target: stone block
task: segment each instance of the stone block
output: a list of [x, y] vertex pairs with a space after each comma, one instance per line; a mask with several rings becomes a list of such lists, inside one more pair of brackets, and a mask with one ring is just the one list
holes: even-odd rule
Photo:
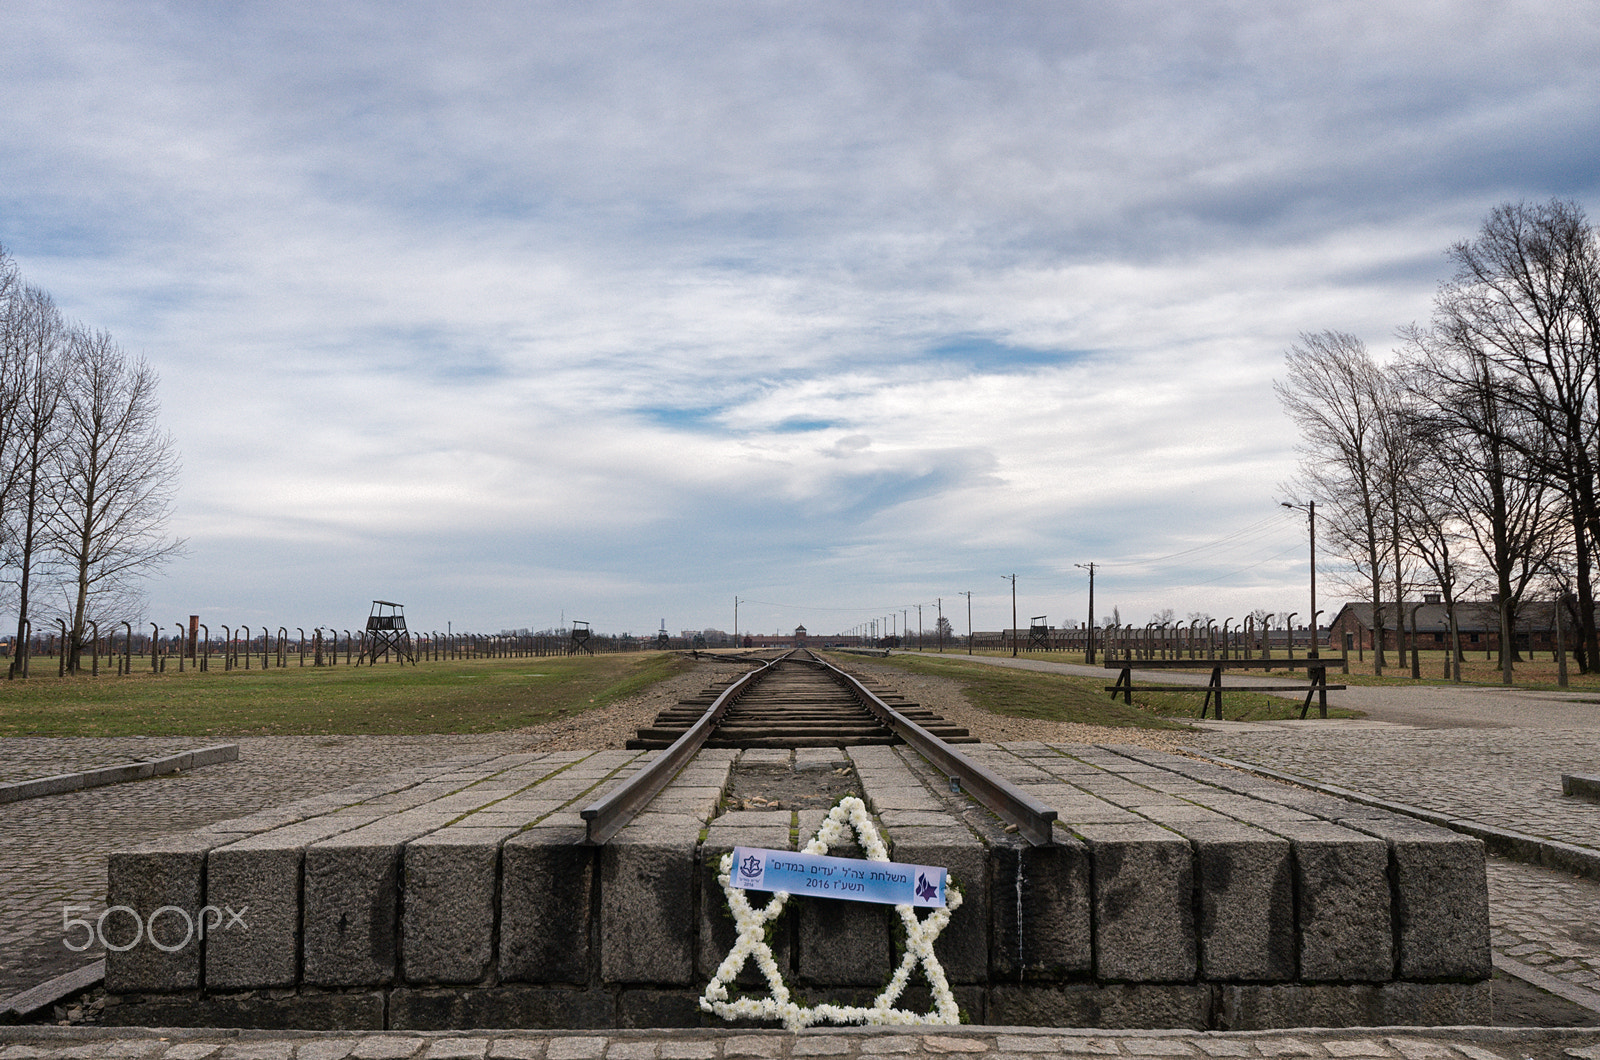
[[865, 800], [871, 812], [877, 814], [893, 811], [938, 811], [942, 809], [941, 804], [908, 773], [903, 784], [874, 784], [863, 776], [863, 786], [867, 792]]
[[401, 917], [401, 968], [404, 979], [411, 983], [475, 983], [489, 975], [492, 966], [500, 845], [515, 830], [454, 826], [408, 842], [403, 855], [404, 902]]
[[1217, 1029], [1225, 1031], [1258, 1031], [1297, 1027], [1467, 1026], [1488, 1026], [1491, 1020], [1489, 983], [1426, 983], [1392, 982], [1383, 984], [1278, 984], [1222, 985], [1217, 996]]
[[[840, 748], [799, 748], [794, 751], [794, 768], [797, 772], [810, 771], [826, 771], [849, 766], [849, 761]], [[750, 760], [747, 753], [741, 760], [741, 764]]]
[[675, 990], [628, 989], [619, 991], [616, 1000], [616, 1026], [620, 1028], [682, 1028], [702, 1026], [702, 1013], [699, 1007], [699, 993], [691, 988]]
[[1093, 970], [1091, 862], [1087, 846], [1058, 829], [1056, 841], [1043, 847], [1024, 844], [990, 847], [993, 936], [990, 955], [992, 976], [1004, 980], [1087, 977]]
[[385, 997], [380, 991], [326, 993], [315, 991], [288, 993], [269, 991], [228, 995], [149, 997], [133, 1003], [106, 1006], [101, 1016], [104, 1023], [117, 1026], [158, 1027], [211, 1027], [303, 1031], [336, 1030], [344, 1031], [383, 1030], [385, 1025]]
[[1243, 822], [1269, 828], [1279, 823], [1312, 822], [1316, 820], [1314, 816], [1294, 807], [1237, 793], [1220, 792], [1213, 794], [1197, 794], [1188, 797], [1193, 801]]
[[587, 984], [590, 980], [592, 908], [598, 868], [598, 848], [586, 844], [586, 831], [580, 824], [539, 826], [508, 839], [502, 848], [501, 910], [499, 952], [499, 977], [506, 982]]
[[[840, 900], [805, 898], [791, 901], [785, 915], [793, 918], [796, 965], [798, 976], [809, 986], [881, 986], [890, 972], [892, 908]], [[817, 832], [828, 812], [820, 810], [799, 811], [799, 843], [802, 849]], [[852, 758], [859, 762], [858, 752], [877, 752], [877, 758], [900, 769], [905, 768], [887, 747], [849, 748]], [[830, 849], [829, 856], [865, 859], [864, 850], [852, 841]]]
[[1184, 824], [1176, 827], [1193, 843], [1199, 887], [1199, 977], [1206, 980], [1289, 981], [1296, 977], [1295, 914], [1290, 842], [1260, 830], [1239, 825]]
[[664, 791], [653, 800], [650, 809], [654, 812], [662, 812], [697, 816], [702, 821], [709, 819], [715, 812], [721, 800], [723, 792], [721, 788], [706, 786], [682, 786], [675, 784]]
[[1074, 830], [1088, 843], [1092, 860], [1096, 979], [1145, 983], [1189, 981], [1195, 979], [1197, 960], [1193, 899], [1194, 874], [1193, 855], [1188, 842], [1164, 828], [1148, 825], [1081, 826]]
[[1482, 843], [1477, 839], [1414, 821], [1357, 819], [1343, 823], [1388, 843], [1392, 869], [1398, 977], [1407, 980], [1439, 978], [1487, 979], [1492, 975], [1486, 870]]
[[615, 1001], [610, 991], [574, 988], [521, 985], [504, 985], [496, 987], [458, 988], [424, 988], [400, 987], [390, 991], [388, 1028], [392, 1030], [450, 1030], [466, 1028], [595, 1029], [615, 1027]]
[[[881, 987], [891, 972], [891, 918], [898, 922], [898, 916], [890, 906], [822, 898], [791, 898], [785, 915], [794, 917], [796, 964], [799, 979], [807, 985]], [[833, 856], [852, 856], [849, 852]]]
[[397, 817], [308, 846], [303, 859], [303, 982], [316, 986], [376, 986], [392, 984], [396, 976], [398, 951], [398, 892], [402, 844], [415, 836], [414, 826], [400, 827]]
[[1272, 829], [1292, 842], [1297, 902], [1296, 915], [1300, 939], [1299, 976], [1302, 981], [1356, 981], [1383, 982], [1394, 978], [1394, 957], [1387, 849], [1381, 840], [1323, 822], [1285, 823], [1273, 825]]
[[[1260, 1031], [1294, 1027], [1372, 1027], [1390, 1025], [1382, 1016], [1383, 1006], [1378, 985], [1365, 983], [1335, 984], [1224, 984], [1219, 988], [1217, 998], [1217, 1029], [1224, 1031]], [[1403, 1025], [1419, 1025], [1408, 1016], [1399, 1022]]]
[[[700, 895], [698, 947], [695, 982], [707, 982], [738, 941], [735, 925], [719, 876], [721, 858], [737, 845], [779, 850], [791, 850], [788, 812], [735, 811], [716, 818], [699, 850]], [[793, 915], [786, 909], [784, 914], [770, 926], [770, 944], [780, 968], [790, 969]], [[766, 982], [753, 960], [747, 962], [736, 980], [740, 985], [761, 989]], [[756, 909], [764, 907], [773, 897], [772, 892], [746, 891], [749, 900]]]
[[890, 833], [893, 859], [898, 862], [946, 868], [961, 889], [963, 901], [935, 942], [934, 950], [950, 984], [987, 982], [989, 971], [990, 910], [988, 854], [984, 844], [966, 829], [947, 826], [940, 828], [901, 828]]
[[1492, 1021], [1492, 983], [1486, 980], [1472, 983], [1434, 983], [1392, 982], [1378, 986], [1381, 1008], [1380, 1018], [1383, 1025], [1460, 1026], [1489, 1026]]
[[[243, 837], [212, 849], [207, 856], [207, 901], [225, 915], [219, 929], [208, 932], [205, 942], [205, 981], [207, 990], [237, 990], [295, 985], [300, 980], [301, 872], [305, 846], [371, 822], [371, 815], [330, 814]], [[234, 912], [246, 922], [248, 929], [237, 929]]]
[[248, 931], [237, 931], [227, 927], [209, 932], [204, 944], [206, 959], [205, 978], [208, 991], [295, 986], [299, 978], [300, 876], [303, 846], [282, 841], [261, 843], [256, 836], [244, 841], [210, 851], [207, 857], [208, 892], [214, 905], [239, 912], [249, 925]]
[[107, 875], [107, 911], [99, 920], [99, 931], [107, 943], [105, 986], [110, 993], [193, 990], [200, 986], [201, 945], [196, 928], [204, 905], [204, 863], [207, 850], [217, 841], [211, 837], [180, 834], [109, 855]]
[[698, 817], [655, 814], [647, 824], [641, 824], [644, 814], [616, 835], [600, 851], [600, 952], [601, 980], [607, 984], [690, 985], [694, 975], [694, 953], [688, 928], [693, 914], [697, 848], [702, 822]]
[[1163, 1028], [1202, 1030], [1209, 1026], [1212, 1016], [1211, 987], [1193, 984], [1116, 984], [1072, 983], [1064, 984], [995, 984], [989, 992], [986, 1020], [994, 1026], [1066, 1027], [1110, 1029], [1140, 1029]]

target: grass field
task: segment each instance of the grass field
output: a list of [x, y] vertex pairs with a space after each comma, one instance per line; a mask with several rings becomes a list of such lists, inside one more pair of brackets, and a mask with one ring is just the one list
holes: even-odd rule
[[[614, 702], [695, 665], [678, 655], [653, 653], [425, 662], [415, 667], [394, 665], [221, 671], [58, 678], [53, 673], [0, 683], [0, 736], [73, 736], [174, 735], [204, 737], [251, 735], [479, 733], [536, 725]], [[1035, 673], [975, 664], [956, 654], [893, 657], [888, 664], [958, 681], [972, 705], [998, 714], [1101, 725], [1170, 728], [1198, 715], [1202, 693], [1135, 693], [1132, 706], [1111, 699], [1102, 689], [1111, 679]], [[1266, 695], [1229, 692], [1224, 707], [1229, 720], [1261, 720], [1298, 716], [1298, 704]]]
[[[1395, 652], [1386, 653], [1386, 665], [1382, 677], [1375, 675], [1373, 653], [1369, 650], [1362, 657], [1352, 653], [1349, 660], [1350, 674], [1340, 673], [1341, 657], [1324, 649], [1323, 654], [1329, 666], [1329, 681], [1335, 683], [1374, 685], [1445, 684], [1450, 683], [1444, 675], [1445, 652], [1424, 650], [1420, 656], [1418, 681], [1411, 678], [1411, 659], [1408, 651], [1404, 668], [1397, 666]], [[1549, 651], [1534, 655], [1527, 653], [1513, 665], [1513, 684], [1517, 687], [1539, 689], [1558, 689], [1558, 666]], [[1463, 684], [1501, 685], [1502, 677], [1497, 657], [1488, 658], [1480, 651], [1465, 651], [1461, 669]], [[1600, 692], [1600, 674], [1580, 674], [1576, 662], [1568, 655], [1568, 690]], [[1046, 661], [1083, 664], [1082, 653], [1021, 651], [1018, 656]], [[1010, 650], [980, 650], [977, 655], [1010, 656]], [[965, 656], [965, 649], [947, 649], [947, 657]], [[1296, 649], [1296, 662], [1303, 662], [1304, 647]], [[1277, 649], [1274, 657], [1284, 658], [1282, 651]], [[925, 652], [924, 656], [939, 657], [936, 653]], [[1297, 673], [1304, 675], [1303, 666]]]
[[[1003, 715], [1116, 727], [1172, 728], [1197, 716], [1205, 698], [1202, 690], [1167, 693], [1134, 692], [1132, 705], [1111, 698], [1103, 689], [1114, 680], [1114, 672], [1101, 679], [1002, 668], [967, 660], [964, 655], [949, 654], [895, 655], [882, 662], [912, 672], [951, 678], [960, 682], [969, 701], [975, 706]], [[1299, 717], [1299, 703], [1273, 696], [1229, 690], [1224, 699], [1224, 717], [1228, 720], [1274, 720]], [[1360, 713], [1330, 707], [1330, 717], [1359, 717]]]
[[53, 674], [0, 682], [0, 736], [239, 735], [473, 733], [519, 728], [603, 706], [695, 665], [667, 652], [563, 657], [462, 660], [400, 665], [270, 669], [58, 678]]

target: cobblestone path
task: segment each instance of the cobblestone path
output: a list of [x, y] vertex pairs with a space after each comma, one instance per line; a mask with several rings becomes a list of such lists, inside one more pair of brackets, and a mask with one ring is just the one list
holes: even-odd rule
[[[191, 772], [0, 805], [0, 998], [26, 989], [100, 955], [97, 949], [75, 954], [63, 946], [63, 908], [88, 907], [71, 915], [97, 917], [104, 907], [107, 853], [163, 835], [186, 831], [404, 768], [462, 755], [504, 753], [527, 745], [525, 733], [469, 736], [370, 737], [344, 736], [234, 738], [240, 745], [240, 761], [201, 768]], [[100, 762], [101, 754], [114, 756], [133, 746], [149, 758], [145, 745], [165, 747], [166, 741], [105, 740], [103, 753], [90, 746], [102, 740], [20, 740], [0, 741], [0, 751], [9, 762], [13, 744], [21, 745], [44, 776]], [[63, 744], [61, 756], [47, 763], [44, 744]], [[185, 739], [170, 749], [181, 750], [215, 741]]]
[[1219, 754], [1399, 802], [1545, 838], [1600, 849], [1600, 803], [1561, 796], [1561, 773], [1600, 771], [1600, 732], [1506, 728], [1388, 729], [1369, 731], [1319, 731], [1313, 728], [1209, 734], [1197, 746]]
[[1600, 1032], [1449, 1030], [1398, 1034], [1314, 1031], [1285, 1033], [1085, 1032], [959, 1027], [943, 1032], [883, 1029], [761, 1033], [692, 1030], [616, 1032], [612, 1034], [515, 1032], [453, 1034], [376, 1034], [235, 1032], [22, 1027], [0, 1029], [0, 1060], [379, 1060], [787, 1060], [804, 1057], [856, 1058], [894, 1056], [915, 1060], [958, 1057], [1023, 1059], [1044, 1056], [1131, 1058], [1370, 1060], [1600, 1060]]
[[1492, 916], [1491, 944], [1495, 951], [1577, 986], [1600, 991], [1600, 885], [1556, 870], [1491, 857], [1487, 865]]
[[0, 758], [0, 783], [8, 783], [153, 759], [203, 747], [239, 742], [233, 738], [174, 737], [70, 738], [14, 737], [3, 740], [3, 754]]

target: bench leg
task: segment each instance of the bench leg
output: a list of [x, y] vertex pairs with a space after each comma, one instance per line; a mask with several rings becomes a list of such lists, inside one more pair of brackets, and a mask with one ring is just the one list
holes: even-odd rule
[[1308, 675], [1311, 679], [1311, 684], [1302, 707], [1300, 718], [1305, 720], [1314, 695], [1318, 700], [1319, 712], [1321, 719], [1327, 719], [1327, 688], [1326, 667], [1308, 668]]

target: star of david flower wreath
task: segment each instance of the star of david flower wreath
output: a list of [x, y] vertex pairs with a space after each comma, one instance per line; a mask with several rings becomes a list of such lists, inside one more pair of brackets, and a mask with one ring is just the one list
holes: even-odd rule
[[[818, 1023], [886, 1025], [959, 1024], [959, 1009], [934, 950], [934, 943], [963, 899], [959, 890], [949, 884], [947, 904], [918, 921], [913, 905], [895, 905], [906, 931], [906, 952], [889, 982], [869, 1007], [820, 1004], [806, 1008], [793, 1000], [765, 937], [765, 925], [779, 919], [790, 895], [780, 891], [759, 911], [749, 903], [747, 892], [731, 885], [732, 855], [726, 853], [720, 862], [718, 878], [736, 920], [738, 939], [700, 997], [700, 1007], [725, 1019], [747, 1018], [780, 1020], [793, 1032]], [[861, 798], [849, 795], [833, 808], [803, 853], [824, 856], [853, 830], [869, 861], [890, 862], [888, 851]], [[931, 987], [935, 1009], [923, 1014], [893, 1007], [919, 963]], [[729, 999], [729, 987], [752, 956], [770, 988], [766, 997]]]

